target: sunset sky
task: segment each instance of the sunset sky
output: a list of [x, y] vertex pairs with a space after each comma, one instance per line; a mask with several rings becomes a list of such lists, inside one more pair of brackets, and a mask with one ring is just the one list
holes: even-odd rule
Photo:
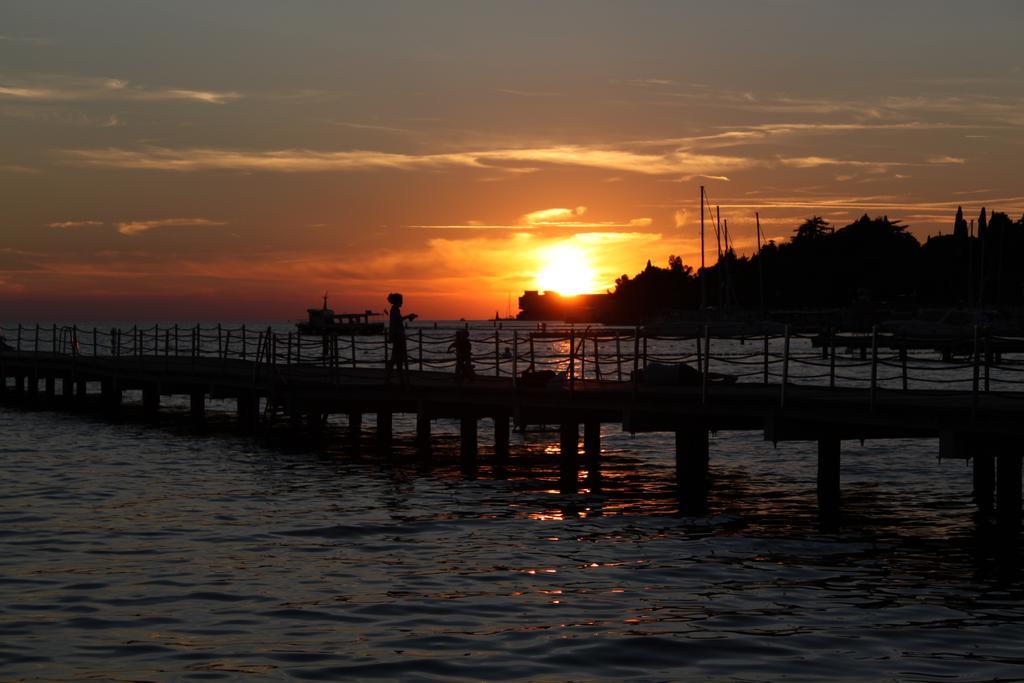
[[327, 290], [335, 310], [384, 309], [387, 291], [403, 291], [407, 309], [428, 317], [490, 317], [526, 289], [550, 287], [562, 262], [597, 292], [613, 285], [615, 277], [680, 253], [688, 265], [699, 263], [698, 188], [702, 183], [726, 219], [741, 254], [754, 250], [754, 210], [768, 234], [781, 240], [811, 213], [842, 225], [865, 212], [902, 219], [918, 237], [950, 231], [958, 203], [973, 218], [982, 205], [1019, 217], [1024, 209], [1020, 160], [1024, 145], [1024, 2], [507, 2], [66, 2], [2, 0], [0, 9], [0, 320], [277, 319], [298, 317]]

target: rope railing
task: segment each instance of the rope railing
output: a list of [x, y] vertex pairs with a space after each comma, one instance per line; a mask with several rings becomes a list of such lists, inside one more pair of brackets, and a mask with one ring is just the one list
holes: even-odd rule
[[[406, 330], [407, 369], [453, 373], [456, 362], [453, 346], [455, 329], [470, 330], [470, 360], [476, 374], [516, 378], [525, 371], [551, 370], [567, 379], [574, 389], [577, 382], [624, 382], [651, 365], [688, 365], [703, 375], [722, 374], [742, 382], [902, 390], [943, 386], [953, 391], [1014, 393], [1024, 382], [1024, 338], [991, 335], [924, 337], [875, 331], [869, 334], [797, 333], [715, 337], [706, 326], [701, 333], [647, 335], [639, 328], [473, 327], [444, 328], [421, 326]], [[54, 324], [0, 325], [2, 348], [23, 354], [128, 359], [164, 358], [219, 359], [223, 364], [242, 362], [255, 364], [254, 375], [284, 367], [324, 367], [336, 371], [389, 367], [395, 344], [388, 336], [357, 336], [349, 334], [307, 335], [270, 326], [153, 324], [117, 327]]]

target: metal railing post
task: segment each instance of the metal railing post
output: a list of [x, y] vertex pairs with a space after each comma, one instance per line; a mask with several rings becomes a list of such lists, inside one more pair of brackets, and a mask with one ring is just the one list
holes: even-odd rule
[[702, 404], [706, 404], [708, 396], [708, 389], [710, 369], [710, 332], [709, 325], [705, 324], [704, 329], [704, 348], [703, 357], [704, 365], [702, 369], [701, 386], [701, 400]]
[[351, 333], [350, 337], [351, 353], [351, 367], [356, 369], [357, 365], [356, 346], [356, 342], [355, 335]]
[[790, 352], [790, 328], [787, 324], [784, 329], [784, 338], [783, 361], [782, 374], [780, 388], [780, 407], [785, 408], [786, 388], [788, 381], [789, 360]]
[[990, 391], [990, 368], [992, 357], [990, 338], [989, 334], [986, 332], [984, 343], [984, 392], [987, 393]]
[[979, 354], [979, 328], [975, 324], [973, 331], [973, 367], [972, 396], [973, 404], [976, 409], [979, 387], [979, 367], [980, 363]]
[[418, 331], [418, 369], [422, 372], [424, 368], [424, 354], [423, 331], [421, 327]]
[[831, 327], [829, 330], [829, 344], [830, 368], [829, 373], [830, 388], [835, 388], [836, 382], [836, 374], [835, 370], [836, 366], [836, 351], [835, 336]]
[[769, 382], [769, 335], [765, 333], [763, 341], [763, 384], [767, 385]]
[[246, 325], [243, 323], [241, 327], [241, 358], [243, 361], [247, 360], [247, 334]]
[[634, 340], [633, 363], [633, 376], [635, 382], [639, 380], [639, 351], [640, 347], [639, 336], [639, 328], [634, 328]]
[[519, 353], [518, 348], [518, 330], [513, 330], [513, 344], [512, 367], [512, 379], [513, 387], [516, 387], [518, 382], [518, 357]]
[[574, 390], [575, 380], [575, 333], [574, 328], [570, 327], [569, 338], [569, 369], [568, 367], [569, 374], [570, 390]]
[[873, 412], [876, 398], [877, 382], [878, 350], [877, 339], [877, 325], [872, 325], [872, 340], [871, 338], [872, 347], [870, 395], [870, 407]]
[[901, 380], [902, 390], [905, 391], [908, 389], [908, 352], [905, 334], [902, 341], [901, 354]]
[[621, 341], [621, 335], [616, 331], [616, 371], [617, 381], [622, 381], [622, 364]]

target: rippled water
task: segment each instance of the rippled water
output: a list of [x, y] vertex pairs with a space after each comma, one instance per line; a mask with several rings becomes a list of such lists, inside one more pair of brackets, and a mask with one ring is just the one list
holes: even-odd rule
[[774, 448], [753, 433], [721, 432], [711, 439], [713, 487], [708, 518], [680, 517], [672, 479], [672, 442], [666, 435], [635, 436], [605, 427], [605, 493], [559, 496], [554, 433], [514, 434], [510, 477], [497, 480], [488, 465], [488, 424], [481, 423], [482, 461], [475, 480], [459, 474], [455, 423], [436, 422], [434, 459], [425, 462], [414, 454], [412, 419], [396, 415], [397, 444], [391, 458], [375, 455], [369, 430], [362, 450], [347, 445], [343, 417], [317, 442], [284, 431], [254, 441], [238, 437], [214, 410], [207, 433], [191, 432], [180, 405], [159, 426], [146, 426], [129, 416], [119, 424], [85, 416], [0, 409], [0, 677], [9, 680], [127, 680], [341, 678], [833, 680], [973, 681], [1024, 676], [1024, 609], [1017, 552], [974, 524], [969, 469], [960, 461], [939, 462], [934, 441], [843, 442], [844, 528], [832, 535], [817, 531], [814, 445], [790, 442]]

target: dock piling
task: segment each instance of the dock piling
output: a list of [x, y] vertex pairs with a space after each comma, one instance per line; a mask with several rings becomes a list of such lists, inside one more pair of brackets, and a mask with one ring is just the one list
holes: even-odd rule
[[707, 500], [709, 471], [708, 428], [689, 426], [675, 430], [675, 461], [677, 486], [681, 499], [681, 506], [685, 512], [692, 514], [703, 513], [707, 508]]
[[378, 410], [376, 417], [376, 437], [378, 449], [382, 451], [390, 451], [393, 440], [393, 413], [389, 410]]
[[147, 418], [154, 419], [158, 415], [160, 403], [160, 395], [159, 386], [155, 383], [147, 383], [143, 388], [143, 409]]
[[190, 411], [192, 419], [196, 422], [202, 422], [205, 418], [205, 390], [200, 388], [194, 389], [190, 393]]
[[566, 421], [561, 424], [560, 431], [560, 493], [565, 494], [574, 494], [578, 492], [578, 452], [579, 424], [573, 421]]
[[463, 415], [460, 419], [460, 457], [463, 474], [469, 478], [474, 478], [476, 473], [478, 452], [478, 422], [476, 417], [471, 415]]
[[837, 521], [840, 507], [840, 461], [841, 443], [838, 437], [831, 436], [821, 436], [818, 440], [817, 496], [819, 507], [819, 514], [824, 525], [831, 525]]
[[429, 454], [431, 450], [431, 433], [432, 425], [430, 416], [425, 407], [420, 406], [417, 413], [416, 420], [416, 445], [417, 451], [421, 454]]
[[505, 414], [497, 415], [493, 418], [494, 428], [494, 466], [495, 472], [502, 476], [506, 473], [509, 460], [510, 450], [510, 417]]
[[972, 460], [973, 498], [979, 510], [984, 513], [990, 513], [994, 508], [995, 462], [994, 455], [985, 448], [980, 448], [974, 453]]
[[1008, 532], [1015, 532], [1019, 529], [1021, 520], [1022, 484], [1022, 458], [1019, 452], [1007, 452], [1011, 444], [1007, 443], [1002, 443], [996, 459], [996, 513], [999, 526]]
[[591, 492], [599, 492], [601, 488], [601, 422], [592, 419], [584, 422], [584, 446], [585, 464], [587, 472], [587, 485]]

